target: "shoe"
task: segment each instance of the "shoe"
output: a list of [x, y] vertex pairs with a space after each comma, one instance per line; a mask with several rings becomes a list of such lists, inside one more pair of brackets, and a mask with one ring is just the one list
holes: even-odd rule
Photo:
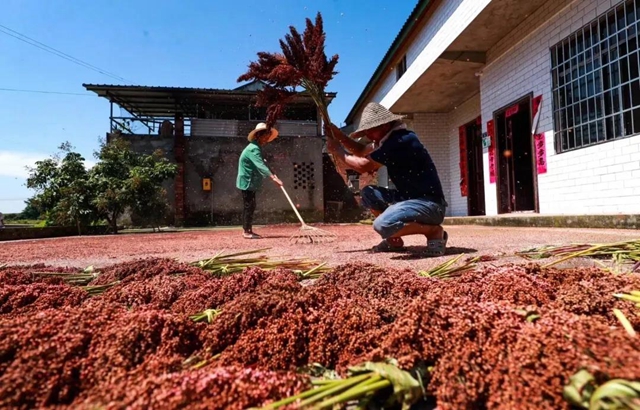
[[448, 233], [445, 231], [442, 239], [431, 239], [427, 241], [427, 250], [426, 252], [427, 256], [431, 256], [436, 257], [445, 255], [446, 250], [446, 246], [448, 239]]
[[261, 239], [261, 237], [260, 236], [253, 233], [243, 233], [243, 238], [246, 239]]
[[381, 252], [401, 252], [405, 250], [403, 240], [400, 238], [394, 238], [394, 240], [390, 242], [389, 240], [384, 240], [377, 245], [372, 248], [371, 251], [376, 253]]

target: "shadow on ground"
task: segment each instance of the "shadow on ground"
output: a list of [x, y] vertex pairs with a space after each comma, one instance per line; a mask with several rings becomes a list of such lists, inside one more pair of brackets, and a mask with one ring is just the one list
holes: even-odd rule
[[[427, 246], [413, 246], [411, 247], [407, 247], [405, 252], [397, 256], [390, 258], [393, 260], [412, 260], [417, 259], [434, 258], [427, 255]], [[464, 254], [473, 254], [478, 252], [478, 249], [459, 247], [450, 247], [446, 249], [445, 256], [457, 255]]]

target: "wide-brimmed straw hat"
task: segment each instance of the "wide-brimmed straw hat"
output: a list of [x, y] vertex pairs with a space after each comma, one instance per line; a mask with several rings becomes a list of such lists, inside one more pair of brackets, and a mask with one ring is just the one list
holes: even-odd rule
[[[254, 141], [256, 137], [256, 134], [261, 131], [267, 130], [269, 129], [266, 123], [260, 123], [256, 125], [255, 129], [250, 132], [248, 136], [248, 140], [250, 141]], [[271, 128], [270, 130], [270, 134], [267, 140], [266, 141], [267, 143], [272, 141], [278, 137], [279, 133], [275, 128]]]
[[365, 133], [366, 131], [379, 126], [406, 118], [406, 116], [394, 114], [383, 106], [375, 102], [371, 102], [364, 108], [358, 129], [351, 134], [352, 137], [358, 137]]

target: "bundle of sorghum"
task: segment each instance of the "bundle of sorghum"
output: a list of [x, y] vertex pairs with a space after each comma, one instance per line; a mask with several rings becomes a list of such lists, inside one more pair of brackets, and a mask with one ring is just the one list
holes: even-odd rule
[[54, 405], [70, 404], [84, 390], [118, 379], [142, 367], [150, 374], [160, 374], [173, 369], [200, 347], [198, 334], [202, 324], [195, 323], [187, 318], [152, 310], [129, 310], [106, 303], [93, 302], [88, 307], [45, 310], [31, 315], [18, 316], [4, 321], [0, 327], [0, 408], [13, 407], [30, 408]]
[[19, 408], [28, 409], [48, 406], [70, 404], [81, 390], [81, 373], [93, 335], [104, 326], [115, 326], [122, 309], [103, 307], [88, 309], [66, 308], [45, 310], [35, 313], [2, 320], [0, 328], [0, 408]]
[[334, 272], [326, 274], [311, 287], [261, 287], [240, 295], [227, 303], [218, 306], [221, 312], [202, 336], [204, 347], [212, 354], [220, 354], [219, 363], [257, 366], [267, 369], [290, 370], [316, 361], [328, 367], [344, 369], [360, 356], [374, 348], [379, 340], [378, 334], [406, 308], [407, 303], [433, 282], [408, 271], [383, 270], [364, 265], [338, 267]]
[[160, 374], [174, 367], [176, 362], [173, 358], [178, 357], [178, 361], [187, 359], [190, 355], [200, 347], [198, 333], [203, 324], [198, 324], [186, 317], [182, 317], [155, 310], [134, 310], [123, 312], [114, 322], [104, 326], [93, 336], [81, 375], [84, 388], [95, 386], [115, 378], [123, 377], [127, 373], [150, 361], [154, 361], [153, 374]]
[[171, 311], [190, 315], [211, 308], [217, 308], [230, 301], [247, 293], [275, 290], [297, 292], [301, 287], [298, 277], [289, 270], [277, 269], [273, 271], [267, 271], [257, 268], [248, 268], [242, 273], [203, 282], [200, 287], [194, 288], [182, 293], [172, 306]]
[[496, 394], [489, 400], [490, 408], [505, 409], [518, 408], [529, 409], [552, 408], [569, 408], [561, 393], [564, 385], [568, 383], [570, 375], [583, 368], [588, 370], [595, 375], [599, 383], [611, 379], [620, 378], [632, 380], [640, 380], [640, 339], [630, 337], [619, 327], [614, 329], [610, 326], [587, 316], [575, 315], [559, 311], [546, 311], [542, 310], [540, 319], [523, 327], [518, 335], [517, 342], [509, 347], [509, 360], [505, 362], [507, 368], [500, 368], [494, 371]]
[[462, 274], [459, 278], [449, 281], [444, 281], [432, 290], [437, 293], [444, 299], [459, 297], [466, 297], [475, 302], [493, 302], [504, 301], [514, 305], [523, 307], [528, 305], [541, 306], [546, 305], [553, 300], [556, 289], [547, 281], [533, 274], [525, 266], [511, 265], [480, 268], [475, 271]]
[[172, 259], [153, 258], [117, 264], [103, 269], [96, 279], [91, 282], [90, 285], [107, 285], [119, 281], [123, 283], [131, 281], [137, 281], [160, 275], [183, 274], [193, 274], [204, 273], [201, 269], [191, 266], [188, 264], [178, 262]]
[[26, 313], [36, 313], [45, 309], [78, 306], [82, 304], [89, 296], [87, 292], [80, 288], [69, 286], [64, 284], [31, 283], [33, 284], [8, 285], [0, 284], [0, 315]]
[[323, 28], [322, 15], [318, 13], [314, 24], [310, 19], [306, 18], [306, 27], [302, 35], [295, 27], [290, 26], [290, 33], [285, 35], [284, 40], [280, 40], [281, 53], [258, 52], [258, 61], [250, 62], [248, 71], [238, 78], [238, 81], [259, 80], [266, 84], [265, 88], [258, 94], [258, 105], [267, 107], [267, 124], [272, 127], [279, 117], [283, 114], [284, 106], [296, 95], [295, 88], [301, 85], [311, 97], [319, 109], [324, 121], [330, 123], [325, 94], [325, 89], [328, 83], [336, 73], [335, 68], [338, 61], [338, 54], [328, 59], [325, 53], [325, 41], [326, 35]]
[[23, 266], [8, 266], [0, 267], [0, 284], [9, 285], [18, 285], [36, 283], [61, 284], [65, 281], [60, 276], [44, 275], [37, 274], [38, 272], [57, 273], [71, 273], [77, 270], [70, 268], [51, 267], [40, 263], [35, 265]]
[[235, 367], [219, 367], [197, 371], [176, 373], [143, 378], [135, 383], [124, 379], [107, 389], [102, 390], [84, 401], [78, 408], [94, 409], [108, 405], [110, 409], [179, 409], [183, 408], [209, 410], [242, 410], [262, 405], [280, 398], [290, 396], [310, 387], [309, 378], [299, 374], [265, 371]]
[[203, 288], [208, 288], [208, 285], [215, 279], [201, 273], [187, 275], [181, 274], [162, 274], [148, 278], [137, 280], [130, 280], [112, 287], [104, 292], [100, 297], [106, 301], [130, 307], [146, 306], [158, 309], [169, 309], [183, 295], [191, 290]]
[[[612, 311], [620, 308], [638, 331], [640, 324], [633, 301], [613, 296], [640, 289], [640, 274], [616, 275], [594, 269], [557, 270], [515, 265], [481, 268], [447, 280], [421, 277], [414, 272], [357, 264], [338, 267], [309, 286], [301, 286], [297, 274], [283, 269], [267, 271], [256, 268], [218, 279], [199, 269], [168, 260], [147, 260], [104, 269], [106, 282], [122, 281], [101, 295], [89, 298], [83, 289], [56, 282], [33, 280], [28, 270], [6, 280], [12, 284], [0, 284], [0, 308], [12, 313], [0, 316], [0, 407], [27, 408], [50, 406], [129, 408], [178, 408], [182, 407], [245, 408], [284, 398], [309, 387], [304, 377], [270, 371], [293, 370], [316, 362], [345, 376], [349, 365], [395, 358], [402, 369], [432, 368], [424, 380], [428, 392], [442, 409], [475, 408], [563, 408], [562, 388], [579, 368], [587, 368], [601, 383], [615, 376], [631, 380], [640, 378], [640, 339], [629, 336]], [[208, 309], [217, 309], [212, 321], [194, 322], [190, 316]]]

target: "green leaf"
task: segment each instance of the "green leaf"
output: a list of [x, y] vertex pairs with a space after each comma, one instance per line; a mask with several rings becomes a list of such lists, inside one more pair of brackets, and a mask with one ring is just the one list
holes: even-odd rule
[[[596, 410], [613, 408], [608, 406], [609, 403], [621, 400], [634, 399], [640, 398], [640, 383], [636, 382], [631, 382], [620, 379], [614, 379], [605, 383], [596, 389], [592, 396], [591, 395], [589, 410]], [[616, 407], [619, 408], [626, 408], [624, 407]]]
[[393, 388], [393, 395], [390, 399], [390, 403], [402, 403], [403, 409], [408, 408], [423, 396], [421, 383], [409, 373], [400, 369], [393, 364], [385, 363], [379, 363], [367, 362], [361, 365], [349, 368], [350, 373], [354, 374], [360, 374], [368, 372], [374, 372], [390, 382]]
[[563, 388], [563, 397], [572, 404], [587, 409], [589, 406], [589, 401], [595, 388], [595, 379], [587, 370], [582, 369], [570, 377], [570, 383]]
[[616, 317], [620, 322], [623, 327], [627, 332], [630, 336], [635, 337], [636, 333], [632, 325], [628, 319], [626, 317], [623, 312], [618, 309], [613, 308], [613, 312]]

